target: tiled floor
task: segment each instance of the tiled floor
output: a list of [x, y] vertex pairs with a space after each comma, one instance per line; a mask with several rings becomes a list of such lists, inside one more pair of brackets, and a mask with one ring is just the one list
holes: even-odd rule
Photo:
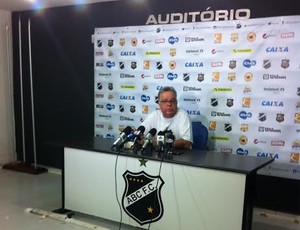
[[[114, 223], [99, 218], [95, 218], [77, 213], [73, 218], [66, 218], [62, 215], [62, 220], [58, 220], [61, 215], [58, 217], [50, 211], [52, 211], [61, 207], [61, 176], [59, 171], [51, 170], [51, 172], [38, 175], [34, 175], [8, 170], [0, 168], [0, 230], [57, 230], [76, 230], [93, 229], [97, 230], [112, 229], [119, 229], [125, 230], [138, 229], [122, 225], [121, 229], [118, 223]], [[255, 208], [254, 210], [252, 230], [300, 230], [299, 216], [273, 212], [269, 210], [263, 210]], [[38, 213], [42, 211], [46, 211], [44, 215], [40, 215], [29, 213], [30, 207]]]

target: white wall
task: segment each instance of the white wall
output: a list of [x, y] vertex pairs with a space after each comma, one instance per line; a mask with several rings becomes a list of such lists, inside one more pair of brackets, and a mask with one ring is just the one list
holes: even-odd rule
[[12, 74], [12, 42], [11, 19], [11, 12], [2, 10], [0, 10], [0, 165], [7, 163], [11, 161], [15, 160], [15, 151], [14, 128], [13, 103]]

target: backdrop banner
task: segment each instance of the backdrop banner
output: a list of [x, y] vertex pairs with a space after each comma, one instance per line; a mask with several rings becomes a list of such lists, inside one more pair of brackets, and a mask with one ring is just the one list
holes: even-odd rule
[[242, 20], [184, 23], [180, 24], [150, 25], [126, 27], [96, 28], [94, 36], [95, 66], [95, 135], [107, 138], [117, 138], [120, 132], [127, 126], [138, 127], [149, 113], [159, 108], [157, 101], [157, 93], [160, 88], [167, 85], [172, 86], [177, 90], [179, 106], [187, 112], [193, 121], [200, 121], [209, 129], [209, 149], [223, 153], [275, 158], [275, 162], [259, 172], [263, 174], [300, 179], [300, 61], [299, 57], [300, 49], [300, 15]]

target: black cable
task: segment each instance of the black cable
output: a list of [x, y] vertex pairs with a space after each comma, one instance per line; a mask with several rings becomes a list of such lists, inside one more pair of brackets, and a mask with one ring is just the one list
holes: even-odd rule
[[[164, 159], [164, 155], [166, 154], [162, 153], [160, 164], [159, 168], [158, 177], [160, 177], [162, 166], [163, 161]], [[150, 230], [151, 225], [152, 221], [152, 218], [150, 224], [149, 222], [148, 230]], [[158, 187], [159, 179], [158, 181], [157, 179], [156, 189], [157, 191]], [[153, 204], [155, 204], [154, 199], [153, 200]]]
[[117, 181], [117, 169], [118, 159], [120, 152], [119, 150], [116, 157], [115, 166], [115, 171], [114, 169], [115, 177], [115, 193], [117, 202], [119, 207], [120, 213], [119, 228], [119, 230], [121, 230], [122, 222], [122, 208], [118, 197], [118, 193], [116, 192], [118, 192], [117, 185], [118, 184]]

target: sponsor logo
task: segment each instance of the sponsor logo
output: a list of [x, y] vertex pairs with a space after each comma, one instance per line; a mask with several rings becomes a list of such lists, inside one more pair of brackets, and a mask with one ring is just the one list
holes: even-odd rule
[[202, 91], [202, 89], [200, 88], [187, 86], [183, 86], [183, 91]]
[[288, 47], [267, 47], [266, 50], [266, 52], [270, 53], [268, 52], [275, 52], [273, 53], [278, 52], [289, 52], [289, 51]]
[[135, 75], [127, 74], [120, 74], [120, 78], [135, 78]]
[[120, 116], [120, 121], [133, 121], [135, 120], [129, 117], [121, 116]]
[[168, 72], [167, 79], [168, 79], [172, 81], [173, 80], [178, 78], [178, 75], [177, 74], [169, 73]]
[[241, 54], [247, 53], [251, 53], [254, 51], [250, 48], [245, 48], [243, 49], [233, 49], [232, 48], [231, 53], [236, 54], [243, 53]]
[[165, 43], [165, 39], [163, 38], [157, 38], [159, 39], [155, 39], [155, 43], [158, 44]]
[[160, 56], [161, 54], [161, 52], [159, 51], [146, 51], [145, 54], [147, 56]]
[[281, 101], [262, 101], [262, 106], [273, 107], [283, 107], [284, 105], [285, 104]]
[[123, 51], [119, 54], [122, 56], [136, 56], [136, 52], [134, 51]]
[[243, 92], [245, 94], [250, 94], [252, 91], [252, 87], [250, 86], [245, 86]]
[[256, 61], [254, 60], [247, 59], [243, 61], [243, 66], [247, 68], [249, 68], [256, 65]]
[[234, 90], [231, 88], [213, 88], [213, 91], [216, 92], [231, 92]]
[[254, 139], [253, 142], [255, 144], [265, 144], [268, 142], [264, 140]]
[[300, 141], [298, 140], [296, 141], [294, 141], [292, 145], [293, 152], [294, 151], [299, 151], [300, 149]]
[[271, 92], [275, 94], [277, 94], [281, 92], [283, 92], [286, 90], [282, 87], [264, 87], [263, 90], [267, 92]]
[[122, 100], [135, 100], [135, 96], [131, 96], [121, 95], [120, 98]]
[[223, 62], [211, 62], [211, 67], [222, 67], [223, 66]]
[[150, 101], [150, 96], [142, 95], [141, 97], [141, 101], [145, 102]]
[[179, 42], [179, 38], [177, 37], [171, 36], [168, 38], [168, 42], [173, 45], [178, 42]]
[[271, 146], [285, 146], [285, 141], [277, 140], [276, 141], [274, 140], [272, 141], [271, 142]]
[[226, 142], [230, 141], [230, 138], [229, 137], [215, 136], [211, 136], [210, 138], [211, 140], [222, 141], [226, 141]]
[[212, 117], [231, 117], [231, 114], [223, 112], [212, 111], [211, 114]]
[[155, 74], [154, 77], [154, 79], [164, 79], [164, 74]]
[[111, 73], [98, 73], [98, 76], [100, 77], [104, 76], [102, 77], [108, 77], [112, 75]]
[[194, 37], [185, 37], [185, 42], [201, 42], [206, 40], [204, 38]]
[[252, 118], [252, 113], [250, 112], [242, 111], [239, 113], [239, 117], [245, 120], [249, 118]]
[[190, 115], [195, 115], [200, 116], [201, 115], [200, 111], [196, 110], [186, 110], [186, 112]]
[[249, 125], [247, 124], [241, 124], [240, 126], [240, 130], [243, 132], [248, 132], [249, 128]]
[[279, 159], [279, 155], [276, 153], [272, 153], [258, 152], [257, 155], [259, 157], [266, 158], [270, 158]]
[[221, 148], [220, 151], [222, 153], [232, 154], [232, 149], [230, 148]]
[[236, 154], [241, 155], [248, 155], [249, 151], [248, 153], [248, 150], [242, 148], [238, 148], [236, 151]]
[[289, 66], [289, 59], [282, 59], [281, 63], [281, 67], [284, 69], [288, 68]]
[[190, 49], [186, 50], [187, 55], [188, 54], [199, 55], [199, 54], [204, 52], [204, 50], [202, 49]]
[[274, 80], [272, 79], [277, 80], [286, 80], [286, 76], [281, 75], [283, 76], [276, 74], [263, 74], [263, 80], [267, 80], [271, 79]]
[[185, 67], [203, 67], [203, 62], [186, 62], [185, 65]]
[[133, 85], [120, 85], [120, 88], [123, 89], [135, 89], [135, 86]]
[[280, 37], [281, 35], [281, 38], [292, 38], [296, 35], [295, 34], [294, 32], [283, 32], [285, 33], [281, 33]]
[[263, 132], [276, 133], [281, 133], [281, 130], [280, 129], [276, 129], [267, 127], [259, 127], [258, 130], [259, 132]]
[[193, 104], [201, 102], [201, 99], [199, 98], [184, 98], [182, 99], [184, 102], [188, 102]]
[[267, 120], [267, 114], [262, 112], [260, 114], [259, 112], [258, 119], [259, 121], [263, 122]]
[[112, 110], [115, 109], [115, 105], [108, 103], [106, 106], [107, 111], [108, 110]]
[[245, 136], [240, 136], [239, 141], [240, 144], [242, 145], [246, 145], [248, 142], [248, 138]]
[[106, 67], [111, 68], [115, 66], [115, 62], [107, 61], [106, 63]]

